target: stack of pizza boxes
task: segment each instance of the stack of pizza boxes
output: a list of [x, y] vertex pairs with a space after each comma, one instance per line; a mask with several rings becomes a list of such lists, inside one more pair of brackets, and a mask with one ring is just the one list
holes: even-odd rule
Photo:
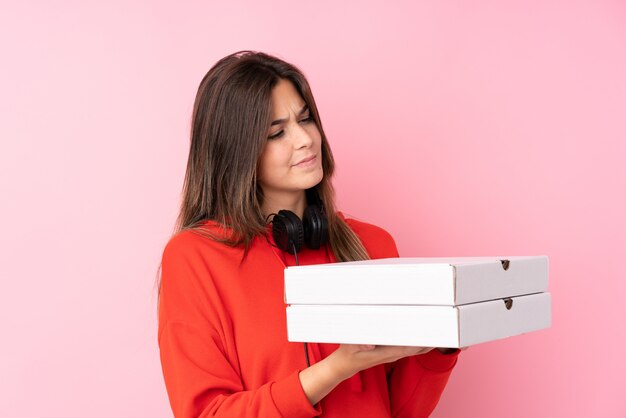
[[499, 256], [493, 257], [416, 258], [393, 258], [287, 267], [284, 274], [288, 340], [295, 342], [339, 343], [459, 348], [548, 328], [551, 326], [551, 296], [548, 290], [548, 256]]

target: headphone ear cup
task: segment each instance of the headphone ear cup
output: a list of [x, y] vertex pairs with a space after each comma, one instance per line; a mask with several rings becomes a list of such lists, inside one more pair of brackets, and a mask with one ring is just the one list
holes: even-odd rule
[[312, 249], [319, 249], [321, 245], [325, 244], [328, 239], [328, 221], [320, 206], [316, 205], [310, 205], [305, 208], [303, 224], [304, 230], [304, 240], [307, 246]]
[[272, 218], [272, 231], [274, 240], [279, 248], [284, 251], [294, 254], [294, 244], [296, 251], [300, 251], [304, 242], [304, 228], [302, 222], [295, 213], [287, 210], [281, 210]]

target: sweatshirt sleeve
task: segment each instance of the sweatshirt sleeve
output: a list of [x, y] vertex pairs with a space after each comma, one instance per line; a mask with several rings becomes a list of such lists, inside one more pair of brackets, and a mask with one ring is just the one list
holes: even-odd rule
[[306, 397], [300, 383], [298, 369], [281, 379], [268, 382], [256, 389], [244, 390], [238, 367], [237, 354], [231, 331], [232, 327], [228, 313], [224, 308], [206, 265], [206, 261], [197, 248], [181, 238], [174, 237], [163, 251], [161, 285], [159, 300], [159, 326], [158, 339], [163, 375], [172, 410], [176, 418], [204, 417], [311, 417], [320, 414], [321, 410], [312, 406]]
[[428, 417], [436, 407], [453, 369], [457, 362], [460, 350], [458, 350], [452, 354], [442, 354], [438, 349], [434, 349], [425, 354], [403, 358], [392, 364], [388, 373], [388, 387], [390, 396], [391, 416], [398, 418], [417, 418]]

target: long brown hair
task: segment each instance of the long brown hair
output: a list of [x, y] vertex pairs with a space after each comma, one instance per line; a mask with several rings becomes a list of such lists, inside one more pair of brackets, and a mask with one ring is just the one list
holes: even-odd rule
[[[221, 59], [209, 70], [200, 83], [194, 104], [191, 127], [191, 143], [182, 193], [181, 206], [173, 235], [189, 230], [231, 246], [243, 246], [245, 257], [254, 238], [266, 232], [266, 224], [261, 209], [263, 194], [257, 179], [258, 164], [266, 142], [271, 120], [271, 89], [282, 79], [290, 80], [307, 105], [321, 135], [323, 179], [316, 187], [328, 219], [330, 247], [338, 261], [352, 261], [370, 259], [359, 238], [336, 212], [334, 191], [331, 181], [334, 170], [334, 161], [309, 84], [301, 70], [293, 65], [266, 53], [245, 50], [233, 53]], [[211, 220], [230, 232], [226, 237], [203, 228], [202, 223]], [[158, 286], [160, 292], [160, 278], [157, 278]]]

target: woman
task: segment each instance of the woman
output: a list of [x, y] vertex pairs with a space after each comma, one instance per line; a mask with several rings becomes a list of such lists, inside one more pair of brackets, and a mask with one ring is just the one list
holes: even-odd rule
[[[287, 342], [285, 305], [283, 299], [283, 271], [286, 266], [392, 257], [399, 257], [393, 237], [380, 227], [346, 217], [335, 209], [331, 180], [335, 165], [308, 82], [298, 68], [271, 55], [241, 50], [218, 61], [201, 81], [193, 109], [190, 151], [176, 232], [163, 251], [161, 280], [159, 284], [159, 343], [165, 383], [175, 417], [239, 416], [278, 417], [385, 417], [390, 416], [427, 417], [436, 405], [457, 360], [459, 350], [405, 347], [323, 344]], [[285, 229], [302, 227], [308, 245], [303, 245], [297, 233], [284, 240]]]

